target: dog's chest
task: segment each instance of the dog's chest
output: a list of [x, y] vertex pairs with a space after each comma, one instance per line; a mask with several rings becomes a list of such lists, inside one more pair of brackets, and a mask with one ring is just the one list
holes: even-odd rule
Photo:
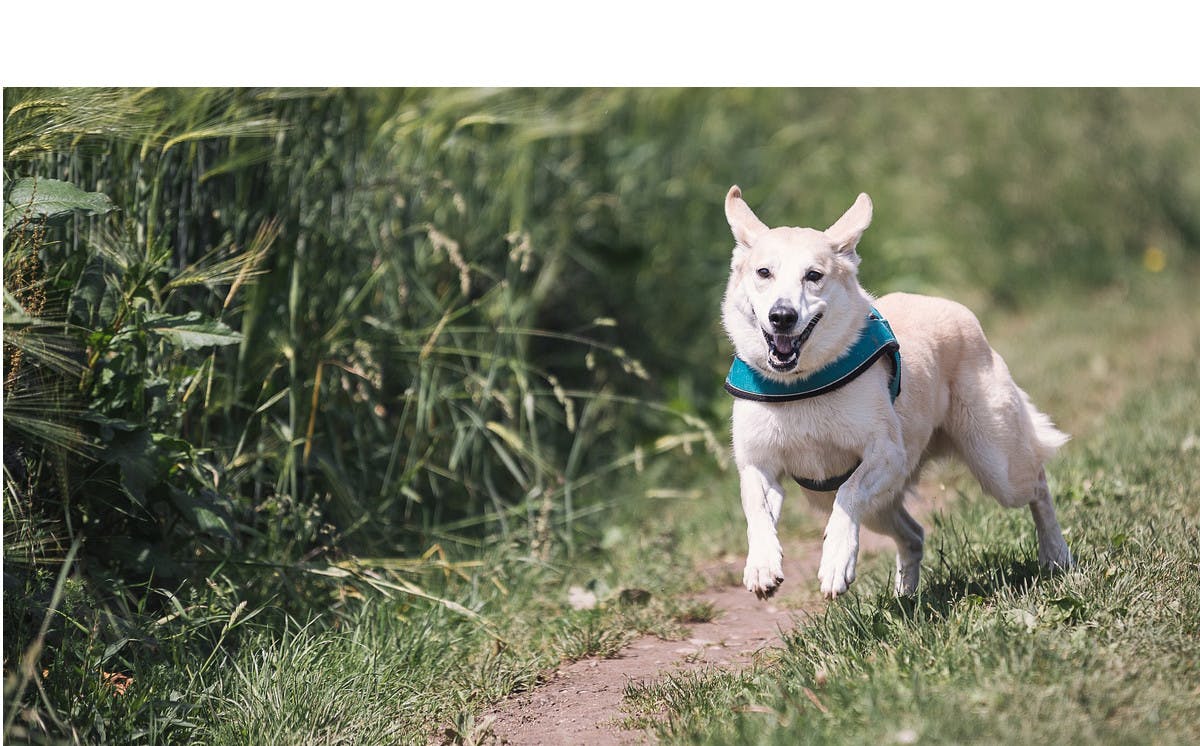
[[771, 464], [792, 475], [828, 476], [833, 473], [842, 473], [860, 457], [875, 423], [869, 408], [858, 398], [845, 395], [845, 389], [815, 398], [786, 403], [764, 403], [745, 400], [734, 401], [733, 411], [733, 443], [736, 460], [741, 463]]

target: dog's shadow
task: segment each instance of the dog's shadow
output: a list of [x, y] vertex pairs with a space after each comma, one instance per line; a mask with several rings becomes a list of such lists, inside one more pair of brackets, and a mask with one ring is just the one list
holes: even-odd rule
[[[1038, 561], [1036, 545], [1031, 546], [1023, 542], [978, 545], [967, 530], [953, 518], [940, 513], [933, 517], [934, 531], [933, 540], [926, 544], [921, 578], [917, 593], [909, 596], [896, 596], [889, 592], [877, 599], [881, 611], [905, 617], [919, 616], [929, 621], [945, 620], [957, 609], [966, 604], [987, 604], [1000, 594], [1023, 596], [1043, 582], [1062, 574], [1064, 570], [1043, 568]], [[888, 580], [894, 580], [894, 572]]]
[[[785, 636], [787, 649], [796, 654], [795, 660], [816, 666], [833, 651], [850, 659], [867, 659], [877, 654], [882, 643], [888, 649], [910, 645], [941, 645], [960, 634], [960, 630], [981, 629], [979, 615], [1001, 614], [1006, 620], [1024, 621], [1025, 617], [1001, 610], [1014, 598], [1020, 606], [1022, 599], [1055, 574], [1040, 568], [1035, 550], [1031, 556], [1027, 548], [1011, 547], [978, 551], [959, 545], [945, 551], [941, 548], [928, 553], [920, 586], [916, 595], [897, 597], [892, 591], [892, 574], [874, 596], [851, 596], [825, 606], [824, 613], [814, 613]], [[1057, 605], [1055, 624], [1074, 624], [1087, 615], [1065, 596]]]
[[[955, 610], [966, 604], [985, 604], [1004, 592], [1023, 595], [1036, 587], [1038, 583], [1061, 573], [1042, 568], [1036, 557], [1036, 549], [1032, 557], [1027, 551], [1015, 548], [976, 550], [969, 546], [956, 548], [951, 557], [944, 551], [938, 550], [924, 568], [921, 583], [917, 593], [909, 596], [897, 596], [891, 594], [879, 599], [881, 610], [887, 613], [908, 617], [918, 616], [929, 622], [945, 621]], [[964, 550], [969, 556], [963, 557]]]

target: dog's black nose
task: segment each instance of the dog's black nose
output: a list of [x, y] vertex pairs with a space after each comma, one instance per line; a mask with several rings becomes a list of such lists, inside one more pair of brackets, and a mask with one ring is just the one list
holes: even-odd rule
[[768, 314], [769, 320], [777, 332], [786, 332], [794, 327], [798, 318], [798, 313], [791, 305], [782, 301], [777, 301], [771, 308]]

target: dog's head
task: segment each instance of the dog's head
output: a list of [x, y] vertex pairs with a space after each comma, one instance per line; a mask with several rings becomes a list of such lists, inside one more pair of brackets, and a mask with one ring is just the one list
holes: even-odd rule
[[783, 381], [805, 375], [836, 359], [852, 343], [870, 308], [870, 299], [857, 281], [858, 256], [856, 248], [873, 215], [871, 199], [862, 193], [845, 214], [826, 230], [790, 227], [768, 228], [750, 209], [736, 185], [726, 195], [725, 212], [735, 240], [730, 276], [723, 305], [723, 323], [739, 357], [769, 377]]

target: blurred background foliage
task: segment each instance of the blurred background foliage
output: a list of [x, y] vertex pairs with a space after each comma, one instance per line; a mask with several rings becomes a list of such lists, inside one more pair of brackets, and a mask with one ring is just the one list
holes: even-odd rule
[[[873, 290], [911, 289], [963, 296], [975, 306], [1017, 305], [1071, 285], [1112, 284], [1147, 251], [1180, 252], [1200, 244], [1194, 205], [1200, 194], [1200, 95], [1170, 90], [7, 90], [5, 94], [6, 303], [5, 480], [14, 515], [59, 526], [56, 547], [80, 532], [91, 540], [85, 552], [148, 573], [184, 574], [168, 558], [261, 549], [278, 560], [334, 546], [374, 554], [413, 553], [436, 539], [497, 536], [544, 545], [575, 516], [574, 483], [669, 432], [711, 440], [726, 405], [719, 384], [728, 353], [716, 314], [729, 250], [720, 198], [735, 181], [768, 224], [830, 224], [861, 190], [874, 196], [877, 218], [864, 246], [863, 282]], [[80, 201], [41, 207], [55, 188], [77, 188]]]
[[[579, 520], [624, 499], [608, 476], [660, 453], [705, 450], [719, 462], [728, 403], [719, 386], [730, 358], [717, 313], [731, 244], [721, 206], [727, 188], [737, 182], [766, 223], [826, 227], [864, 190], [876, 203], [875, 221], [861, 248], [863, 284], [878, 294], [899, 289], [950, 294], [978, 308], [1019, 307], [1047, 294], [1122, 282], [1123, 274], [1200, 247], [1200, 94], [1173, 90], [663, 90], [659, 89], [509, 90], [10, 89], [4, 90], [5, 208], [4, 463], [5, 629], [5, 661], [14, 661], [62, 586], [53, 576], [69, 551], [110, 588], [165, 587], [221, 572], [253, 576], [262, 599], [280, 593], [287, 608], [315, 608], [292, 570], [351, 557], [414, 557], [436, 545], [513, 546], [537, 558], [571, 552]], [[688, 484], [690, 468], [654, 471], [663, 488]]]
[[876, 293], [904, 289], [954, 294], [980, 307], [1021, 304], [1066, 287], [1114, 283], [1149, 250], [1177, 252], [1200, 244], [1194, 205], [1200, 194], [1200, 95], [1169, 90], [428, 90], [7, 89], [5, 93], [6, 272], [5, 475], [14, 531], [32, 538], [29, 521], [61, 528], [39, 544], [64, 547], [84, 535], [89, 553], [142, 576], [186, 576], [174, 560], [246, 552], [286, 561], [334, 547], [366, 554], [412, 554], [435, 540], [501, 538], [546, 547], [574, 518], [577, 484], [667, 433], [710, 442], [727, 404], [719, 385], [728, 354], [716, 313], [730, 247], [720, 199], [737, 182], [768, 224], [828, 225], [863, 190], [874, 196], [877, 217], [863, 248], [863, 282]]

